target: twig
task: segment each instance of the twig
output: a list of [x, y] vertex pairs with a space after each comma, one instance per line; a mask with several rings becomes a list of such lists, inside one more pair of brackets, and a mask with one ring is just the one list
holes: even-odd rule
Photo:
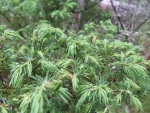
[[5, 87], [5, 82], [7, 82], [7, 78], [6, 80], [2, 75], [0, 71], [0, 80], [1, 80], [4, 87]]
[[137, 10], [138, 2], [137, 0], [136, 6], [134, 10], [133, 17], [132, 18], [131, 31], [132, 32], [133, 32], [135, 21], [135, 17]]
[[117, 11], [112, 0], [110, 0], [112, 7], [115, 12], [115, 13], [117, 16], [117, 18], [120, 24], [122, 29], [125, 30], [122, 22], [120, 16], [119, 16]]
[[[112, 7], [114, 11], [117, 16], [117, 18], [121, 26], [122, 30], [126, 30], [125, 29], [121, 20], [120, 16], [119, 16], [115, 6], [114, 5], [113, 1], [111, 0], [110, 0], [111, 4]], [[127, 41], [128, 41], [128, 37], [129, 36], [125, 35]]]
[[140, 25], [133, 30], [134, 31], [138, 30], [138, 29], [144, 25], [148, 20], [149, 18], [150, 20], [150, 14]]

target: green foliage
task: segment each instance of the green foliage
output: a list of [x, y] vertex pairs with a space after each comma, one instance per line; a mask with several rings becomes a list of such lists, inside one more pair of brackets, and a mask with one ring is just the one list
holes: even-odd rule
[[[0, 113], [49, 113], [47, 112], [56, 113], [97, 113], [108, 112], [110, 113], [122, 108], [122, 102], [134, 106], [138, 109], [142, 109], [142, 105], [139, 97], [145, 96], [147, 91], [149, 90], [149, 77], [146, 68], [150, 63], [145, 60], [139, 55], [140, 47], [136, 46], [131, 43], [123, 42], [114, 38], [116, 33], [116, 27], [108, 20], [99, 22], [99, 18], [94, 21], [95, 15], [93, 17], [91, 22], [89, 17], [81, 22], [80, 29], [76, 31], [68, 29], [70, 24], [67, 22], [73, 22], [72, 19], [67, 19], [71, 16], [72, 10], [78, 11], [77, 3], [71, 0], [46, 0], [33, 0], [35, 1], [25, 0], [21, 1], [17, 0], [0, 0], [1, 6], [0, 14], [2, 14], [8, 22], [10, 29], [0, 25], [0, 80], [1, 78], [0, 109]], [[97, 10], [96, 5], [94, 7], [90, 8], [91, 12], [88, 16]], [[83, 12], [83, 17], [87, 15], [88, 10]], [[93, 5], [90, 0], [87, 5]]]
[[[97, 23], [102, 20], [106, 20], [110, 18], [111, 12], [109, 11], [100, 11], [98, 7], [98, 4], [100, 1], [98, 3], [94, 3], [90, 0], [86, 0], [86, 4], [85, 8], [80, 7], [76, 4], [78, 4], [77, 0], [73, 1], [74, 0], [62, 0], [60, 3], [60, 0], [32, 0], [34, 1], [28, 0], [1, 0], [0, 3], [0, 15], [2, 16], [3, 22], [2, 24], [6, 24], [9, 27], [16, 30], [19, 30], [20, 35], [23, 35], [25, 38], [27, 34], [25, 31], [31, 32], [39, 23], [42, 20], [46, 21], [52, 25], [52, 26], [57, 27], [64, 29], [69, 28], [73, 25], [74, 26], [76, 26], [76, 24], [81, 23], [78, 28], [82, 28], [84, 24], [91, 21]], [[81, 13], [82, 13], [82, 18], [83, 19], [79, 20], [78, 14]], [[92, 19], [91, 16], [91, 15], [93, 15]]]
[[[71, 11], [75, 6], [76, 8], [77, 4], [71, 0], [67, 0], [60, 2], [60, 0], [50, 0], [52, 1], [46, 0], [32, 0], [34, 1], [28, 0], [21, 0], [23, 1], [17, 0], [1, 0], [0, 3], [0, 13], [6, 22], [5, 23], [10, 27], [16, 30], [20, 30], [20, 29], [24, 28], [29, 31], [33, 30], [36, 25], [40, 22], [38, 21], [44, 20], [48, 21], [54, 26], [60, 27], [64, 29], [69, 24], [66, 24], [66, 20], [66, 19], [71, 18], [70, 20], [67, 20], [67, 21], [71, 21], [72, 20], [71, 16]], [[19, 31], [21, 32], [21, 35], [25, 35], [27, 33], [22, 33], [24, 31]]]
[[[12, 105], [12, 110], [6, 106], [0, 108], [5, 113], [6, 110], [11, 111], [16, 111], [25, 113], [29, 112], [34, 113], [46, 112], [50, 111], [55, 113], [62, 112], [76, 112], [85, 113], [105, 111], [110, 111], [114, 110], [121, 105], [122, 102], [131, 103], [141, 110], [142, 106], [141, 103], [137, 97], [138, 93], [136, 92], [143, 90], [144, 88], [139, 81], [144, 81], [148, 79], [147, 70], [146, 72], [145, 64], [150, 65], [143, 58], [138, 55], [139, 48], [130, 43], [122, 42], [118, 40], [112, 40], [112, 37], [107, 37], [109, 32], [113, 36], [116, 28], [108, 21], [104, 22], [100, 22], [99, 26], [92, 23], [85, 25], [86, 27], [75, 35], [70, 32], [68, 37], [61, 29], [52, 27], [50, 24], [43, 23], [35, 28], [32, 35], [25, 40], [16, 32], [12, 30], [5, 30], [1, 36], [1, 45], [3, 44], [1, 59], [1, 71], [3, 76], [6, 76], [5, 71], [10, 72], [10, 76], [9, 83], [6, 87], [12, 90], [9, 95], [14, 99], [4, 97], [7, 98], [6, 103]], [[19, 47], [13, 47], [16, 42]], [[11, 41], [13, 43], [7, 43]], [[2, 66], [6, 64], [6, 67]], [[84, 109], [80, 108], [84, 107]]]

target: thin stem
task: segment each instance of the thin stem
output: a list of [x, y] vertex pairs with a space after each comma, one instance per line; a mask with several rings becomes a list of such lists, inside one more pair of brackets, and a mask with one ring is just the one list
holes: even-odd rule
[[140, 25], [133, 30], [134, 31], [138, 30], [138, 29], [144, 25], [150, 18], [150, 14]]

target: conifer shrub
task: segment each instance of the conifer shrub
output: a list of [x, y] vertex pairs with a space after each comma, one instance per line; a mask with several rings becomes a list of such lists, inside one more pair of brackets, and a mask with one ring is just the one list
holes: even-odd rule
[[150, 63], [146, 61], [142, 57], [138, 55], [140, 49], [141, 48], [130, 43], [120, 41], [113, 38], [115, 34], [116, 29], [109, 20], [104, 22], [100, 22], [99, 25], [93, 23], [85, 24], [83, 30], [81, 30], [76, 34], [75, 34], [68, 30], [67, 32], [58, 28], [55, 28], [49, 24], [45, 23], [42, 23], [35, 28], [32, 34], [25, 39], [19, 35], [16, 31], [10, 30], [1, 30], [0, 44], [1, 48], [0, 53], [0, 69], [3, 87], [1, 87], [1, 104], [0, 108], [2, 113], [20, 112], [23, 113], [45, 113], [49, 112], [54, 113], [92, 113], [111, 112], [122, 107], [122, 103], [133, 105], [138, 109], [142, 109], [142, 105], [139, 97], [146, 94], [149, 79], [146, 68]]

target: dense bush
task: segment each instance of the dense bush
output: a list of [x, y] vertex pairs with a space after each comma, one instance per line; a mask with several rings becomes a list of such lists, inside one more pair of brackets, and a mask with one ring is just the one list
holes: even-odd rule
[[[90, 22], [88, 24], [84, 24], [82, 29], [75, 33], [68, 29], [62, 30], [60, 26], [66, 25], [65, 20], [62, 23], [53, 24], [43, 21], [37, 22], [38, 25], [30, 31], [25, 28], [19, 28], [19, 31], [15, 29], [7, 29], [1, 26], [0, 37], [0, 67], [1, 91], [0, 95], [1, 105], [0, 107], [1, 113], [54, 113], [99, 113], [114, 112], [114, 111], [122, 108], [123, 103], [133, 105], [138, 109], [142, 109], [142, 105], [140, 101], [140, 97], [145, 96], [149, 87], [148, 85], [149, 79], [146, 68], [150, 64], [138, 55], [141, 47], [135, 46], [131, 43], [123, 42], [119, 40], [115, 40], [114, 38], [116, 31], [116, 27], [112, 25], [110, 21], [101, 21], [97, 24]], [[31, 1], [27, 0], [23, 2], [20, 2], [20, 6], [17, 6], [20, 13], [26, 17], [26, 13], [30, 14], [32, 10], [23, 13], [22, 10], [28, 10], [28, 8], [22, 6], [27, 3], [30, 4]], [[59, 4], [65, 4], [69, 7], [73, 8], [74, 2], [68, 0]], [[50, 14], [56, 20], [60, 15], [56, 13], [56, 9], [54, 8], [55, 11]], [[23, 30], [23, 35], [19, 33]], [[38, 15], [35, 13], [33, 17]], [[19, 1], [15, 0], [17, 4]], [[56, 5], [55, 1], [52, 3]], [[63, 16], [67, 13], [61, 15]]]
[[[1, 109], [4, 112], [5, 107], [9, 111], [16, 111], [36, 113], [45, 112], [45, 113], [49, 111], [58, 113], [62, 111], [67, 112], [94, 112], [112, 110], [121, 105], [121, 102], [130, 103], [141, 109], [142, 105], [138, 99], [137, 95], [144, 90], [143, 85], [146, 81], [148, 77], [144, 66], [149, 64], [138, 55], [139, 48], [128, 43], [117, 40], [112, 41], [109, 37], [115, 32], [115, 27], [113, 27], [109, 21], [105, 22], [101, 22], [99, 26], [92, 23], [85, 25], [85, 28], [76, 35], [70, 33], [66, 35], [61, 29], [52, 27], [51, 25], [43, 23], [34, 30], [32, 36], [25, 39], [18, 35], [15, 31], [9, 30], [2, 31], [1, 40], [1, 45], [3, 45], [1, 51], [1, 73], [5, 78], [8, 74], [9, 83], [4, 85], [4, 87], [1, 93], [1, 98], [3, 102]], [[97, 31], [103, 29], [105, 32], [99, 33]], [[103, 37], [107, 37], [108, 39], [103, 39]], [[84, 107], [84, 110], [79, 108]]]

